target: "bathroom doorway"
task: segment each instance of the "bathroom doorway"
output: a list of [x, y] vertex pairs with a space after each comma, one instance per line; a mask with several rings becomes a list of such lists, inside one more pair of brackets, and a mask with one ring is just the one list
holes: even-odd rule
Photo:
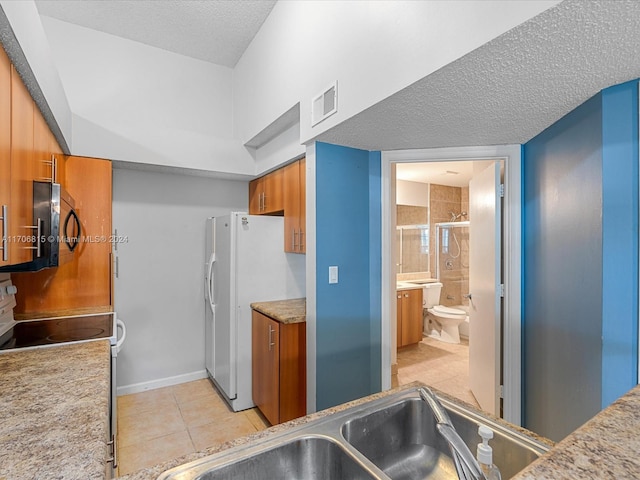
[[[409, 278], [413, 275], [429, 278], [435, 282], [446, 277], [437, 271], [437, 249], [442, 256], [440, 268], [453, 273], [453, 280], [445, 278], [438, 304], [447, 307], [474, 307], [469, 285], [469, 239], [463, 228], [446, 228], [446, 224], [468, 222], [473, 225], [468, 192], [469, 179], [492, 163], [502, 165], [506, 185], [517, 179], [516, 187], [504, 189], [514, 197], [507, 198], [508, 207], [502, 216], [498, 209], [496, 213], [498, 229], [504, 217], [504, 265], [496, 267], [497, 282], [503, 282], [507, 291], [514, 292], [513, 298], [499, 299], [498, 314], [504, 300], [505, 322], [497, 318], [498, 327], [496, 342], [497, 354], [492, 357], [482, 353], [471, 361], [472, 365], [490, 360], [494, 364], [485, 366], [497, 373], [487, 381], [492, 384], [489, 393], [495, 393], [496, 403], [482, 408], [515, 423], [520, 423], [520, 356], [519, 303], [519, 252], [509, 252], [520, 239], [513, 232], [519, 232], [520, 213], [519, 188], [519, 147], [471, 147], [460, 149], [443, 149], [387, 152], [383, 153], [383, 213], [383, 228], [388, 228], [388, 258], [383, 258], [383, 264], [389, 267], [383, 274], [383, 290], [388, 292], [388, 304], [383, 300], [383, 308], [395, 322], [395, 300], [397, 280]], [[398, 375], [393, 377], [399, 384], [420, 380], [467, 402], [475, 403], [476, 399], [472, 393], [469, 370], [469, 340], [473, 346], [473, 337], [466, 322], [461, 323], [461, 343], [447, 343], [430, 334], [432, 329], [425, 324], [423, 339], [415, 345], [394, 350], [390, 341], [387, 345], [387, 359], [383, 358], [383, 372], [386, 361], [398, 368]], [[410, 273], [405, 269], [409, 256], [405, 250], [402, 258], [392, 232], [401, 224], [411, 222], [428, 224], [428, 247], [430, 254], [428, 260], [422, 259], [423, 271]], [[402, 182], [409, 182], [410, 190], [423, 190], [428, 201], [421, 207], [426, 208], [427, 217], [408, 222], [404, 220]], [[406, 170], [426, 168], [429, 164], [437, 176], [426, 181], [405, 176]], [[443, 244], [436, 248], [436, 237]], [[387, 325], [390, 331], [394, 329], [390, 320]], [[498, 264], [502, 258], [498, 245]], [[504, 390], [503, 406], [499, 397]], [[482, 377], [476, 371], [474, 378]], [[435, 236], [439, 228], [441, 237]], [[500, 351], [500, 343], [504, 339], [503, 347]], [[388, 368], [390, 378], [393, 369]]]
[[[400, 347], [397, 351], [397, 373], [392, 376], [392, 382], [401, 385], [421, 381], [457, 398], [480, 407], [477, 397], [482, 394], [471, 388], [469, 362], [469, 315], [472, 302], [470, 292], [469, 234], [472, 222], [469, 212], [478, 207], [469, 203], [469, 187], [475, 172], [479, 172], [494, 164], [493, 160], [473, 161], [400, 163], [396, 167], [396, 259], [398, 285], [410, 285], [414, 282], [434, 281], [425, 292], [425, 304], [422, 313], [423, 337], [419, 342]], [[443, 306], [447, 313], [442, 316], [433, 309], [426, 297], [432, 289], [438, 289], [436, 310]], [[491, 254], [492, 244], [482, 242], [476, 245], [476, 256], [484, 257]], [[485, 283], [481, 273], [480, 282]]]

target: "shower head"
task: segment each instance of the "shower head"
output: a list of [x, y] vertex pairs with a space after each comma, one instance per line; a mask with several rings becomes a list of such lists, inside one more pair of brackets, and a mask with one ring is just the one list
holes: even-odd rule
[[449, 211], [451, 212], [447, 212], [451, 215], [450, 221], [453, 222], [454, 222], [463, 217], [467, 217], [467, 212], [463, 212], [456, 214], [455, 212]]

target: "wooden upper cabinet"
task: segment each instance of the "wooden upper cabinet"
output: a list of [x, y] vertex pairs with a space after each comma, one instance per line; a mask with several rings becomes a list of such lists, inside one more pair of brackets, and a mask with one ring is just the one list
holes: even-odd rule
[[0, 218], [0, 249], [0, 266], [10, 265], [8, 234], [8, 218], [5, 218], [5, 214], [8, 216], [9, 205], [11, 200], [11, 181], [10, 177], [11, 173], [11, 85], [11, 64], [4, 50], [0, 48]]
[[109, 240], [112, 232], [112, 163], [107, 160], [70, 156], [67, 160], [67, 190], [75, 201], [75, 208], [81, 222], [81, 241], [74, 252], [72, 260], [56, 268], [45, 269], [38, 272], [12, 273], [12, 280], [22, 294], [16, 297], [17, 305], [14, 310], [15, 314], [29, 317], [46, 315], [51, 316], [63, 315], [89, 308], [99, 308], [109, 311], [113, 306], [111, 261], [112, 245]]
[[55, 163], [53, 159], [52, 145], [51, 142], [52, 135], [47, 124], [38, 108], [34, 108], [34, 158], [35, 180], [39, 181], [56, 183], [55, 168]]
[[305, 171], [305, 159], [303, 158], [284, 167], [284, 195], [285, 251], [292, 253], [305, 253], [306, 249], [306, 238], [305, 233], [306, 213], [305, 204], [306, 200]]
[[8, 222], [10, 239], [9, 246], [10, 264], [22, 263], [32, 260], [34, 248], [31, 239], [38, 232], [34, 229], [33, 208], [33, 181], [36, 177], [36, 171], [34, 159], [34, 103], [29, 93], [15, 69], [11, 66], [11, 187], [11, 197]]
[[249, 214], [281, 214], [284, 208], [283, 201], [283, 169], [278, 169], [249, 183]]
[[45, 120], [39, 109], [35, 107], [34, 112], [34, 158], [35, 180], [64, 184], [61, 172], [63, 173], [65, 157], [56, 139]]

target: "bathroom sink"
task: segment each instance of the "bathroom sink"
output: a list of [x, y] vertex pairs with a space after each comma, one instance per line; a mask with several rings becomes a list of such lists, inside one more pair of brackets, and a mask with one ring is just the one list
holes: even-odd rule
[[[457, 478], [454, 465], [451, 459], [448, 445], [438, 433], [432, 412], [426, 403], [419, 398], [408, 398], [378, 410], [347, 421], [342, 428], [342, 434], [347, 441], [394, 480], [407, 479], [452, 479]], [[494, 463], [500, 468], [503, 480], [510, 478], [547, 450], [545, 446], [525, 436], [496, 424], [447, 402], [442, 401], [458, 433], [473, 453], [480, 440], [477, 432], [480, 423], [490, 427], [494, 432], [494, 437], [491, 441]]]
[[[159, 476], [157, 480], [218, 480], [236, 478], [246, 480], [279, 479], [331, 480], [354, 479], [400, 480], [409, 479], [457, 479], [456, 473], [447, 444], [436, 430], [431, 409], [420, 399], [417, 388], [410, 388], [321, 417], [309, 422], [287, 428], [166, 471]], [[477, 432], [480, 422], [495, 431], [491, 444], [494, 450], [494, 461], [501, 469], [503, 479], [508, 479], [549, 449], [546, 445], [452, 402], [441, 399], [459, 434], [474, 453], [480, 440]]]

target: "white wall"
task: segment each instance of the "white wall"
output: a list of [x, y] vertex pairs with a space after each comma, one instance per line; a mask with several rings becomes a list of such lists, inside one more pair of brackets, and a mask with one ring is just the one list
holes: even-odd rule
[[429, 184], [403, 180], [396, 180], [396, 205], [406, 205], [428, 207], [429, 205]]
[[72, 137], [72, 114], [58, 71], [53, 62], [51, 51], [35, 3], [31, 0], [16, 1], [0, 0], [0, 5], [10, 23], [16, 38], [56, 120], [60, 129], [68, 144], [71, 145]]
[[114, 169], [113, 182], [113, 225], [120, 235], [126, 235], [129, 241], [118, 245], [119, 278], [115, 280], [115, 309], [127, 326], [126, 342], [118, 357], [118, 394], [129, 393], [204, 377], [204, 234], [206, 217], [225, 214], [233, 210], [246, 210], [248, 202], [248, 184], [244, 182], [161, 173]]
[[[300, 102], [301, 140], [304, 144], [319, 134], [433, 72], [557, 3], [557, 0], [519, 2], [489, 1], [340, 1], [278, 2], [234, 70], [234, 99], [237, 134], [244, 143], [252, 138], [295, 104]], [[310, 107], [311, 99], [336, 80], [338, 81], [338, 112], [312, 129], [310, 125]]]
[[255, 174], [255, 166], [251, 155], [233, 135], [233, 107], [232, 103], [233, 73], [230, 69], [47, 17], [43, 17], [43, 24], [73, 112], [73, 140], [71, 148], [74, 154], [108, 159], [248, 175]]
[[284, 131], [279, 135], [263, 145], [255, 151], [256, 173], [259, 174], [274, 169], [280, 165], [290, 160], [304, 156], [306, 149], [304, 145], [300, 144], [300, 138], [299, 134], [300, 124], [298, 122]]

